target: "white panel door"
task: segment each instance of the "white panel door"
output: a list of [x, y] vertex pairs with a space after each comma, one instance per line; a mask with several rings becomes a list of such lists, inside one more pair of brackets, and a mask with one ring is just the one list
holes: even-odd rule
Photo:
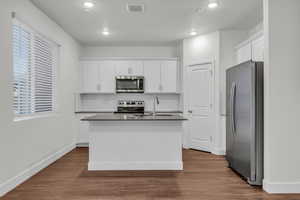
[[257, 39], [252, 42], [252, 59], [253, 61], [262, 62], [264, 61], [264, 38], [263, 36]]
[[98, 87], [101, 93], [114, 93], [115, 91], [115, 73], [114, 62], [112, 61], [101, 61], [103, 62], [99, 62], [100, 67], [99, 70], [99, 85]]
[[90, 93], [98, 92], [99, 76], [98, 78], [99, 72], [99, 66], [97, 62], [82, 62], [81, 65], [81, 92], [85, 92]]
[[177, 91], [177, 83], [178, 79], [177, 72], [177, 61], [163, 61], [161, 65], [161, 92], [166, 93], [176, 93]]
[[143, 62], [141, 61], [115, 61], [115, 65], [116, 73], [118, 76], [143, 76]]
[[144, 61], [144, 67], [145, 85], [145, 92], [148, 93], [160, 93], [161, 83], [161, 61]]
[[251, 43], [248, 43], [237, 50], [237, 64], [243, 63], [252, 59], [252, 52]]
[[190, 144], [191, 148], [205, 151], [210, 152], [211, 143], [213, 134], [215, 130], [214, 125], [215, 118], [213, 110], [213, 69], [212, 64], [204, 64], [206, 65], [201, 65], [189, 67], [188, 81], [189, 89], [189, 112], [191, 113], [190, 128]]

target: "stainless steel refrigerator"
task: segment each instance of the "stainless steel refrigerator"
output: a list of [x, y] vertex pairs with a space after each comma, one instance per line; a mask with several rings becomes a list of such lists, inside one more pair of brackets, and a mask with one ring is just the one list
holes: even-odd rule
[[263, 171], [263, 62], [255, 62], [249, 61], [228, 69], [226, 72], [226, 110], [227, 114], [226, 125], [226, 158], [229, 164], [229, 167], [246, 179], [250, 185], [262, 185]]

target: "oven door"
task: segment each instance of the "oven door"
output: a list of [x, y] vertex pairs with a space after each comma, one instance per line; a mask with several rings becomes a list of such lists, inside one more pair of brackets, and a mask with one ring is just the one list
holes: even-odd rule
[[144, 85], [143, 78], [124, 77], [117, 77], [116, 80], [116, 92], [119, 93], [144, 93]]

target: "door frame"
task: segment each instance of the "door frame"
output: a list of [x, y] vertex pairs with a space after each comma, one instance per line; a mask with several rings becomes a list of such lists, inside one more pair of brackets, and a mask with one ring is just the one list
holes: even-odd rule
[[[220, 74], [218, 66], [218, 64], [215, 58], [211, 58], [213, 59], [200, 59], [200, 61], [199, 62], [195, 62], [184, 66], [184, 95], [183, 99], [184, 103], [183, 104], [185, 117], [186, 115], [188, 119], [191, 119], [191, 115], [188, 112], [188, 111], [190, 107], [190, 101], [188, 93], [189, 88], [188, 83], [188, 79], [189, 67], [200, 65], [210, 64], [212, 65], [213, 81], [213, 92], [212, 96], [213, 100], [213, 111], [212, 115], [215, 116], [214, 121], [215, 127], [214, 131], [211, 135], [212, 139], [210, 147], [210, 152], [213, 154], [220, 155], [224, 155], [224, 150], [221, 149], [222, 143], [221, 121], [220, 108]], [[185, 127], [185, 132], [183, 138], [184, 144], [184, 148], [189, 149], [191, 148], [191, 134], [190, 125], [188, 121], [185, 124], [184, 129]]]

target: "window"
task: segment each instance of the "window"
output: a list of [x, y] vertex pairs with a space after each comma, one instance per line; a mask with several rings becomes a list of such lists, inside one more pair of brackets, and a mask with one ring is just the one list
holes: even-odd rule
[[14, 20], [13, 27], [13, 76], [14, 80], [13, 84], [14, 92], [14, 99], [13, 108], [16, 115], [30, 115], [36, 113], [42, 113], [55, 111], [56, 95], [56, 72], [58, 56], [58, 46], [53, 42], [44, 37], [27, 26], [16, 20]]

